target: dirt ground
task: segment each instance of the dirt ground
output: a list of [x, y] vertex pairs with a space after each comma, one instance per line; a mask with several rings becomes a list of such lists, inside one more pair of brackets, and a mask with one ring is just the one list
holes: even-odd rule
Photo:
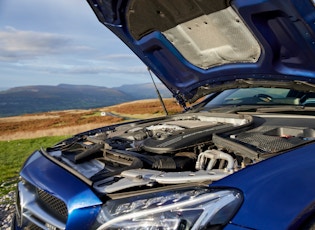
[[[0, 141], [6, 141], [20, 139], [36, 138], [46, 136], [71, 135], [99, 127], [119, 122], [123, 122], [127, 119], [141, 119], [156, 116], [163, 116], [164, 112], [163, 108], [158, 100], [152, 100], [145, 100], [130, 102], [108, 107], [86, 110], [76, 110], [58, 111], [34, 114], [30, 114], [11, 117], [0, 118]], [[174, 99], [166, 99], [165, 104], [169, 113], [172, 114], [182, 111], [180, 107], [175, 101]]]

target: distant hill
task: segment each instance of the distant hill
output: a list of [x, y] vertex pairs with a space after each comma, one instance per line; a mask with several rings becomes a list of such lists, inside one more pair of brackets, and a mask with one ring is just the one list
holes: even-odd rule
[[[75, 109], [87, 109], [107, 106], [129, 101], [144, 99], [157, 98], [156, 91], [154, 88], [153, 84], [124, 85], [120, 87], [111, 88], [85, 85], [77, 85], [61, 84], [57, 86], [32, 86], [16, 87], [0, 92], [0, 117], [12, 116], [26, 114], [42, 112]], [[163, 97], [171, 97], [170, 93], [162, 84], [158, 84], [158, 87]]]
[[[122, 86], [113, 88], [133, 97], [133, 100], [146, 99], [157, 98], [157, 95], [156, 90], [154, 87], [153, 83], [147, 83], [145, 84], [123, 85]], [[172, 97], [171, 93], [170, 92], [163, 84], [159, 83], [160, 84], [156, 84], [159, 91], [162, 97]]]

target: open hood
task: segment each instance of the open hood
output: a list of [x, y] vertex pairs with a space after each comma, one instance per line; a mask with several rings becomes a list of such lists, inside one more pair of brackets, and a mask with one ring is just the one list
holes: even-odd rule
[[101, 22], [121, 39], [154, 73], [169, 89], [182, 105], [186, 102], [192, 102], [209, 93], [237, 87], [266, 86], [275, 87], [285, 84], [308, 88], [314, 87], [315, 79], [315, 0], [182, 0], [87, 0]]

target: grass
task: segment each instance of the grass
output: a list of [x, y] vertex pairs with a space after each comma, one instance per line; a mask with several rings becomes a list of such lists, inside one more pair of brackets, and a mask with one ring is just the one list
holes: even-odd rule
[[9, 191], [13, 190], [16, 184], [19, 172], [21, 167], [23, 163], [31, 153], [38, 149], [42, 147], [49, 147], [66, 138], [66, 136], [54, 136], [52, 137], [45, 137], [30, 139], [26, 139], [10, 141], [0, 141], [0, 163], [1, 161], [0, 168], [0, 196], [7, 194]]

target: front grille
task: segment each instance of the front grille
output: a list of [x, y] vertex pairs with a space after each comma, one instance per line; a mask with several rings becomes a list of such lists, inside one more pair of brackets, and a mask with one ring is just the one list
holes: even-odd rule
[[59, 219], [60, 219], [65, 222], [67, 222], [66, 221], [68, 217], [68, 212], [66, 204], [62, 201], [54, 196], [38, 188], [36, 188], [37, 197], [40, 205], [45, 209], [47, 210]]
[[63, 201], [43, 190], [34, 186], [26, 181], [22, 181], [18, 183], [17, 202], [21, 201], [21, 205], [17, 205], [17, 208], [21, 210], [17, 214], [17, 222], [18, 226], [23, 227], [23, 229], [28, 230], [51, 229], [62, 230], [66, 229], [66, 224], [68, 217], [68, 212], [66, 204]]

